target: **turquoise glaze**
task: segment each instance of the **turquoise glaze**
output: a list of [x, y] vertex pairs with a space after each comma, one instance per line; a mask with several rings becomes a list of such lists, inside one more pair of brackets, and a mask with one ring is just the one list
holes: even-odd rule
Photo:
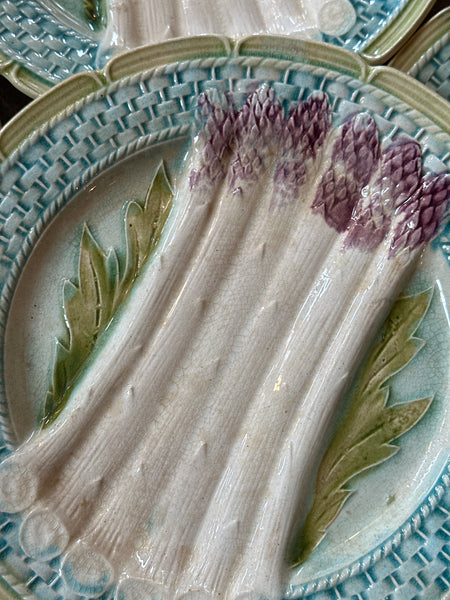
[[[0, 458], [12, 455], [17, 444], [28, 436], [39, 409], [36, 402], [15, 391], [8, 370], [11, 360], [10, 341], [15, 339], [13, 323], [19, 321], [15, 297], [26, 296], [21, 283], [30, 281], [28, 269], [37, 253], [47, 251], [49, 273], [56, 272], [51, 283], [40, 292], [40, 306], [58, 297], [60, 277], [73, 272], [73, 258], [82, 222], [86, 220], [106, 238], [118, 235], [109, 216], [122, 206], [125, 192], [134, 199], [145, 196], [149, 175], [163, 158], [171, 175], [181, 165], [189, 142], [199, 93], [214, 88], [230, 92], [237, 106], [241, 106], [250, 91], [262, 83], [270, 83], [284, 107], [320, 89], [328, 95], [334, 116], [342, 120], [358, 111], [371, 114], [384, 142], [401, 132], [421, 144], [425, 173], [449, 170], [449, 132], [442, 129], [420, 103], [421, 90], [405, 79], [414, 107], [396, 96], [394, 86], [381, 86], [362, 62], [360, 76], [332, 65], [331, 53], [339, 52], [340, 61], [351, 60], [346, 53], [310, 44], [295, 58], [283, 55], [282, 45], [268, 57], [262, 40], [259, 52], [237, 50], [233, 55], [207, 56], [201, 52], [194, 58], [143, 69], [137, 52], [130, 61], [127, 73], [113, 81], [114, 63], [99, 78], [98, 88], [35, 127], [30, 136], [8, 146], [6, 128], [0, 136], [4, 156], [0, 166], [0, 218], [3, 226], [0, 241], [0, 403]], [[438, 600], [449, 590], [447, 541], [450, 474], [447, 449], [436, 439], [446, 414], [448, 366], [443, 359], [430, 381], [437, 384], [433, 408], [418, 431], [409, 433], [401, 456], [396, 457], [391, 466], [365, 478], [360, 501], [355, 497], [324, 542], [301, 569], [291, 573], [284, 597], [317, 600], [348, 598], [412, 600], [420, 594], [430, 600]], [[22, 528], [23, 515], [4, 512], [0, 515], [0, 574], [5, 584], [22, 598], [126, 600], [125, 585], [117, 589], [117, 580], [106, 564], [103, 572], [93, 570], [89, 586], [73, 586], [80, 546], [67, 559], [64, 532], [58, 535], [58, 544], [45, 547], [39, 560], [23, 553], [30, 543], [25, 537], [32, 524]], [[448, 355], [448, 325], [445, 314], [448, 285], [448, 232], [444, 231], [411, 282], [410, 292], [438, 281], [443, 286], [435, 295], [429, 321], [424, 321], [419, 335], [431, 340], [430, 332], [445, 332], [433, 349], [440, 357]], [[54, 308], [33, 313], [38, 329], [52, 330], [60, 326], [45, 318]], [[48, 366], [45, 348], [27, 368], [36, 373]], [[36, 390], [45, 389], [45, 375], [28, 382]], [[421, 481], [408, 492], [408, 480], [416, 476]], [[411, 396], [415, 394], [414, 376], [408, 376]], [[428, 354], [418, 368], [427, 371]], [[401, 481], [397, 493], [389, 491], [396, 481]]]
[[[90, 71], [103, 66], [106, 59], [99, 51], [102, 33], [101, 28], [96, 31], [90, 30], [87, 22], [83, 22], [82, 2], [75, 3], [71, 0], [60, 0], [56, 2], [59, 10], [52, 8], [52, 0], [41, 2], [37, 0], [0, 0], [0, 9], [0, 64], [4, 65], [4, 74], [25, 91], [34, 96], [75, 73]], [[354, 51], [364, 56], [367, 49], [367, 60], [377, 64], [384, 61], [397, 48], [408, 31], [423, 17], [432, 0], [421, 0], [417, 3], [410, 0], [382, 0], [375, 2], [367, 2], [363, 0], [350, 0], [356, 15], [356, 22], [348, 32], [340, 37], [323, 36], [323, 41]]]

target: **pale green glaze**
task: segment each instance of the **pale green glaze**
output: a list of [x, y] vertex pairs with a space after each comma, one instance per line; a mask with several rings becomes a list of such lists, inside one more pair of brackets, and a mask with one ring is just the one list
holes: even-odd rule
[[161, 165], [149, 187], [147, 195], [143, 204], [133, 201], [124, 203], [124, 215], [125, 251], [118, 254], [113, 248], [106, 252], [100, 247], [85, 224], [81, 238], [79, 253], [78, 278], [75, 283], [67, 279], [64, 283], [63, 294], [63, 310], [66, 333], [64, 337], [56, 342], [56, 355], [51, 388], [47, 393], [41, 422], [44, 428], [53, 423], [65, 406], [78, 377], [99, 336], [113, 318], [118, 308], [127, 297], [148, 258], [157, 244], [171, 207], [172, 193], [162, 166]]
[[10, 155], [32, 132], [51, 118], [64, 111], [70, 111], [71, 105], [113, 82], [142, 71], [152, 70], [172, 61], [180, 61], [208, 56], [245, 56], [257, 53], [263, 57], [276, 57], [282, 60], [297, 60], [323, 67], [325, 69], [351, 74], [384, 90], [404, 101], [430, 118], [445, 131], [450, 133], [450, 105], [438, 95], [408, 76], [388, 67], [371, 67], [362, 59], [351, 52], [316, 42], [296, 40], [273, 36], [254, 36], [242, 41], [233, 49], [231, 40], [215, 36], [202, 36], [198, 38], [171, 40], [163, 44], [136, 49], [112, 59], [103, 70], [90, 73], [79, 74], [60, 84], [46, 93], [29, 105], [24, 113], [20, 113], [0, 130], [0, 160]]
[[387, 383], [392, 376], [405, 368], [421, 349], [425, 342], [413, 337], [429, 307], [431, 295], [429, 290], [411, 297], [401, 297], [394, 305], [386, 321], [381, 338], [369, 355], [350, 401], [349, 407], [327, 450], [319, 468], [313, 506], [306, 519], [305, 525], [293, 540], [289, 562], [294, 565], [303, 562], [324, 537], [328, 529], [342, 509], [345, 502], [355, 490], [349, 484], [353, 477], [366, 470], [385, 462], [400, 449], [391, 443], [412, 428], [423, 417], [433, 398], [426, 398], [388, 406], [389, 390]]
[[390, 66], [405, 72], [409, 72], [412, 68], [433, 44], [446, 34], [450, 33], [450, 8], [442, 11], [422, 27], [420, 28], [407, 45], [400, 50], [390, 62]]
[[25, 68], [20, 65], [9, 58], [0, 51], [0, 74], [10, 81], [18, 90], [33, 98], [41, 95], [48, 91], [48, 85]]
[[372, 64], [379, 64], [383, 63], [387, 60], [403, 45], [425, 17], [428, 12], [434, 3], [434, 0], [420, 0], [407, 3], [405, 7], [394, 21], [361, 53], [362, 57]]

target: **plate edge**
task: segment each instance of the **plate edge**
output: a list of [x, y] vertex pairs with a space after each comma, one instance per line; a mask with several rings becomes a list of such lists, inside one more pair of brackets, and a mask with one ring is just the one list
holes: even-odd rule
[[396, 51], [411, 37], [425, 18], [435, 2], [435, 0], [424, 0], [412, 1], [410, 0], [406, 6], [390, 24], [361, 52], [361, 56], [370, 64], [377, 65], [384, 63], [391, 58]]
[[[168, 64], [167, 56], [172, 62], [205, 57], [211, 49], [216, 56], [248, 56], [254, 54], [264, 57], [310, 64], [348, 73], [387, 92], [421, 112], [450, 134], [450, 106], [442, 97], [408, 75], [396, 71], [390, 67], [373, 67], [353, 52], [325, 43], [293, 39], [286, 36], [252, 36], [236, 42], [220, 36], [200, 36], [194, 40], [191, 38], [179, 38], [165, 42], [161, 53], [161, 45], [145, 46], [111, 59], [102, 70], [77, 74], [54, 87], [33, 101], [21, 111], [0, 130], [0, 163], [6, 159], [28, 138], [48, 121], [70, 111], [71, 106], [112, 83], [133, 75]], [[192, 47], [195, 40], [199, 44]]]
[[409, 72], [421, 58], [446, 32], [450, 30], [450, 6], [438, 13], [415, 33], [407, 47], [403, 47], [395, 57], [390, 61], [389, 66], [393, 67], [405, 72]]

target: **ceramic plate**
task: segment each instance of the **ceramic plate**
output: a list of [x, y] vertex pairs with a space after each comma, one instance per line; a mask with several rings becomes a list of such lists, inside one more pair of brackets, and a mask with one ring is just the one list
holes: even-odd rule
[[391, 65], [408, 73], [441, 95], [449, 101], [450, 97], [450, 8], [441, 11], [415, 34], [407, 46], [392, 59]]
[[96, 0], [0, 0], [0, 62], [2, 72], [21, 90], [34, 97], [73, 74], [102, 67], [108, 58], [122, 50], [175, 37], [208, 33], [238, 37], [256, 33], [287, 34], [323, 40], [357, 52], [371, 63], [385, 62], [401, 44], [404, 39], [420, 22], [432, 4], [434, 0], [386, 0], [370, 3], [360, 0], [305, 0], [301, 3], [285, 0], [275, 4], [267, 0], [255, 0], [243, 4], [230, 0], [212, 8], [211, 3], [171, 0], [162, 4], [138, 0], [131, 2]]
[[5, 598], [50, 599], [179, 599], [382, 598], [439, 600], [450, 588], [448, 575], [449, 487], [449, 237], [445, 224], [450, 183], [449, 104], [404, 74], [385, 68], [372, 68], [354, 54], [322, 44], [275, 37], [253, 37], [231, 46], [223, 38], [201, 37], [140, 49], [112, 60], [103, 71], [75, 76], [31, 104], [0, 132], [0, 284], [1, 403], [0, 422], [0, 573]]

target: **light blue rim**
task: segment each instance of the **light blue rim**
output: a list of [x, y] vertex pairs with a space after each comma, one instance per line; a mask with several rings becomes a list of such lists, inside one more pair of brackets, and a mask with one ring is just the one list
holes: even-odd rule
[[[103, 67], [103, 60], [99, 55], [99, 39], [80, 32], [59, 20], [57, 16], [37, 0], [0, 0], [0, 51], [4, 56], [4, 61], [8, 59], [16, 65], [15, 71], [8, 63], [3, 72], [19, 87], [33, 96], [43, 92], [47, 87], [58, 83], [76, 73], [89, 71]], [[392, 23], [413, 0], [378, 0], [374, 3], [363, 0], [350, 0], [354, 6], [357, 17], [356, 23], [346, 35], [341, 37], [323, 36], [323, 41], [362, 54]], [[23, 69], [35, 77], [34, 83]]]
[[[435, 160], [442, 161], [448, 168], [450, 161], [448, 134], [442, 132], [426, 117], [382, 89], [356, 80], [353, 76], [322, 66], [258, 56], [209, 57], [171, 64], [133, 75], [112, 83], [76, 103], [33, 132], [0, 166], [0, 220], [4, 223], [0, 243], [0, 349], [2, 354], [0, 390], [1, 397], [0, 422], [1, 451], [5, 455], [13, 449], [14, 442], [9, 425], [3, 374], [4, 333], [9, 308], [17, 281], [34, 246], [49, 223], [80, 189], [105, 169], [123, 159], [163, 141], [185, 139], [191, 128], [196, 95], [206, 87], [227, 87], [231, 80], [236, 101], [241, 103], [245, 96], [245, 84], [262, 81], [270, 72], [270, 81], [280, 98], [288, 103], [302, 91], [306, 94], [319, 88], [328, 93], [335, 109], [344, 112], [359, 109], [373, 112], [381, 132], [386, 136], [401, 128], [420, 141], [428, 140], [428, 148], [423, 154], [430, 164]], [[416, 533], [431, 516], [439, 518], [439, 525], [428, 539], [440, 544], [442, 556], [447, 556], [441, 538], [446, 526], [450, 504], [448, 467], [446, 466], [427, 498], [405, 524], [381, 545], [349, 567], [291, 590], [290, 597], [334, 598], [349, 586], [366, 583], [360, 593], [366, 593], [369, 572], [371, 579], [384, 582], [387, 577], [376, 576], [376, 570], [392, 572], [392, 557], [407, 541], [409, 545], [401, 566], [414, 564], [414, 557], [422, 550], [423, 538]], [[440, 574], [433, 581], [434, 589], [443, 592], [447, 583], [444, 575]], [[439, 243], [448, 256], [448, 242], [444, 234]], [[58, 570], [56, 561], [51, 568]]]

